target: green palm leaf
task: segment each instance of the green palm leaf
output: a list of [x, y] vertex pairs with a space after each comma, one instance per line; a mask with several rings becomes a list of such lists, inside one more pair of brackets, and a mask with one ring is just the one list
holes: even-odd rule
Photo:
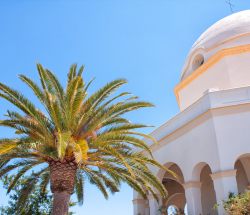
[[[149, 135], [139, 132], [139, 130], [148, 126], [131, 122], [127, 117], [127, 113], [140, 109], [154, 106], [150, 103], [138, 100], [138, 97], [134, 96], [127, 92], [119, 92], [120, 88], [128, 82], [124, 79], [119, 79], [109, 82], [91, 95], [87, 92], [93, 80], [86, 83], [82, 76], [84, 67], [78, 68], [74, 63], [69, 69], [67, 83], [65, 87], [51, 71], [38, 64], [37, 68], [40, 80], [39, 84], [24, 75], [18, 76], [31, 90], [41, 104], [39, 108], [31, 101], [21, 93], [0, 82], [0, 97], [8, 101], [15, 107], [15, 111], [8, 110], [4, 119], [0, 121], [1, 125], [15, 130], [16, 138], [10, 138], [0, 139], [0, 177], [15, 171], [15, 176], [9, 185], [8, 192], [12, 190], [23, 176], [28, 176], [25, 187], [22, 191], [18, 205], [20, 208], [25, 206], [25, 201], [32, 192], [35, 186], [39, 186], [41, 194], [45, 193], [49, 184], [57, 202], [57, 196], [63, 193], [70, 196], [75, 191], [79, 202], [83, 204], [84, 186], [87, 181], [96, 186], [106, 198], [112, 193], [119, 192], [121, 182], [125, 182], [145, 198], [150, 193], [157, 198], [156, 191], [165, 198], [167, 194], [165, 188], [161, 182], [151, 173], [150, 166], [166, 169], [153, 159], [150, 148], [143, 138], [156, 142], [156, 140]], [[65, 206], [58, 209], [67, 208], [67, 201], [59, 203]], [[32, 172], [35, 168], [36, 172]]]

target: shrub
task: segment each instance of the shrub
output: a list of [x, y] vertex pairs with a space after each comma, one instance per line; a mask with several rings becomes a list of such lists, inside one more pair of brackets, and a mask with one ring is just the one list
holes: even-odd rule
[[250, 191], [247, 191], [244, 193], [236, 195], [231, 193], [230, 192], [229, 196], [228, 200], [227, 200], [223, 202], [223, 206], [226, 212], [230, 215], [249, 215], [250, 213]]

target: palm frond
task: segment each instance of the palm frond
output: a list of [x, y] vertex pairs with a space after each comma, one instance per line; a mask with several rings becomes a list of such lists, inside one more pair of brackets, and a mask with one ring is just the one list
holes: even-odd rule
[[[106, 199], [112, 193], [118, 192], [121, 183], [125, 182], [138, 192], [146, 199], [148, 192], [157, 198], [156, 191], [166, 198], [166, 191], [164, 186], [150, 171], [150, 166], [168, 171], [167, 169], [154, 160], [150, 148], [142, 138], [157, 142], [154, 138], [137, 130], [150, 126], [133, 123], [127, 119], [128, 113], [142, 108], [153, 107], [151, 103], [138, 100], [138, 98], [127, 92], [118, 92], [121, 86], [128, 82], [124, 79], [118, 79], [110, 82], [92, 94], [88, 95], [89, 87], [94, 79], [86, 83], [82, 76], [84, 66], [78, 68], [76, 64], [72, 65], [68, 73], [68, 79], [65, 87], [51, 71], [38, 64], [37, 69], [40, 80], [39, 84], [24, 75], [18, 76], [33, 92], [42, 106], [41, 110], [31, 101], [21, 93], [0, 82], [0, 97], [6, 100], [19, 110], [7, 111], [6, 118], [0, 121], [0, 125], [14, 129], [16, 135], [16, 139], [0, 139], [0, 177], [15, 171], [16, 173], [12, 181], [9, 185], [8, 192], [12, 190], [23, 176], [28, 174], [35, 168], [38, 172], [33, 172], [25, 182], [26, 186], [21, 192], [21, 196], [18, 205], [22, 207], [35, 186], [39, 186], [41, 194], [45, 193], [48, 186], [56, 181], [54, 171], [62, 175], [66, 167], [72, 170], [72, 174], [76, 174], [74, 187], [79, 203], [83, 204], [84, 186], [86, 179], [100, 190]], [[47, 163], [49, 167], [44, 167], [43, 163]], [[64, 180], [64, 175], [57, 180]], [[61, 190], [64, 186], [59, 186]]]
[[4, 138], [6, 139], [0, 139], [0, 155], [3, 154], [7, 153], [8, 152], [17, 147], [18, 141], [17, 139], [10, 139]]
[[24, 174], [37, 165], [41, 164], [43, 162], [41, 161], [34, 161], [30, 163], [25, 165], [23, 168], [16, 173], [8, 187], [7, 191], [7, 195], [16, 185], [16, 184], [18, 181]]
[[82, 174], [81, 170], [78, 170], [76, 177], [75, 188], [75, 190], [77, 198], [79, 204], [82, 205], [84, 200], [84, 181], [83, 172]]
[[37, 183], [38, 183], [39, 179], [42, 175], [42, 174], [46, 174], [46, 173], [48, 170], [48, 168], [45, 168], [41, 170], [32, 174], [31, 176], [26, 179], [24, 183], [25, 185], [20, 192], [19, 199], [17, 203], [17, 206], [18, 210], [22, 210], [21, 209], [25, 204], [25, 203], [29, 196], [33, 191], [34, 190]]

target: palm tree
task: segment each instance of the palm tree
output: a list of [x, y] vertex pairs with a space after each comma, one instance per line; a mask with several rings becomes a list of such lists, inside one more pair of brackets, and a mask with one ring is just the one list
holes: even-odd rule
[[83, 67], [78, 70], [76, 64], [70, 67], [67, 83], [65, 90], [53, 73], [38, 64], [37, 67], [40, 79], [40, 86], [24, 75], [18, 76], [31, 89], [41, 104], [38, 108], [27, 98], [19, 92], [0, 82], [0, 96], [15, 106], [19, 111], [7, 111], [6, 118], [0, 121], [0, 125], [14, 129], [17, 137], [0, 139], [0, 178], [16, 168], [18, 170], [9, 186], [9, 191], [13, 188], [22, 175], [29, 173], [34, 168], [32, 173], [26, 182], [26, 187], [21, 191], [20, 206], [38, 183], [42, 191], [50, 184], [53, 195], [53, 215], [68, 215], [68, 207], [71, 194], [76, 190], [79, 201], [82, 202], [84, 186], [86, 180], [97, 186], [107, 199], [109, 193], [119, 192], [120, 183], [125, 182], [138, 192], [145, 198], [150, 193], [157, 198], [156, 191], [166, 197], [166, 191], [163, 185], [149, 170], [150, 164], [158, 168], [163, 168], [152, 157], [149, 147], [140, 137], [153, 138], [137, 131], [137, 129], [146, 127], [145, 125], [132, 123], [122, 116], [131, 111], [146, 107], [152, 107], [150, 103], [141, 101], [126, 92], [111, 96], [117, 89], [127, 82], [123, 79], [114, 80], [91, 95], [86, 95], [91, 82], [86, 85], [82, 77]]

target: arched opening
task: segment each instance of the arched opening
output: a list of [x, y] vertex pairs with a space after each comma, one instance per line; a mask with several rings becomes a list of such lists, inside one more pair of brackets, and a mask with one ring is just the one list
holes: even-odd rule
[[187, 203], [184, 208], [184, 214], [187, 215], [188, 215]]
[[185, 194], [183, 193], [178, 193], [171, 195], [171, 196], [168, 200], [166, 204], [167, 206], [165, 207], [169, 208], [169, 206], [174, 205], [175, 205], [178, 210], [178, 215], [180, 214], [184, 214], [186, 202]]
[[210, 175], [211, 175], [212, 172], [210, 167], [207, 163], [203, 162], [200, 162], [195, 166], [192, 174], [193, 180], [200, 183], [201, 200], [202, 214], [216, 215], [217, 214], [217, 210], [215, 210], [216, 200], [216, 195], [215, 193], [213, 181]]
[[248, 189], [249, 191], [250, 179], [250, 155], [248, 154], [246, 154], [237, 159], [237, 160], [235, 163], [236, 175], [237, 184], [239, 193], [243, 193], [244, 191]]
[[217, 213], [217, 212], [214, 208], [216, 204], [216, 196], [212, 179], [210, 175], [212, 173], [210, 168], [209, 165], [205, 165], [202, 169], [200, 174], [201, 190], [201, 201], [203, 214], [216, 215]]
[[162, 202], [162, 206], [164, 211], [166, 211], [168, 215], [173, 214], [184, 214], [184, 210], [186, 205], [185, 191], [182, 185], [184, 181], [184, 178], [181, 170], [177, 164], [171, 163], [171, 165], [168, 165], [168, 169], [175, 173], [177, 177], [174, 177], [171, 173], [167, 172], [166, 171], [163, 177], [162, 182], [166, 188], [168, 192], [168, 196], [167, 199], [163, 199]]
[[170, 215], [178, 215], [179, 214], [179, 210], [177, 206], [175, 205], [172, 205], [168, 206], [167, 210], [167, 214]]

